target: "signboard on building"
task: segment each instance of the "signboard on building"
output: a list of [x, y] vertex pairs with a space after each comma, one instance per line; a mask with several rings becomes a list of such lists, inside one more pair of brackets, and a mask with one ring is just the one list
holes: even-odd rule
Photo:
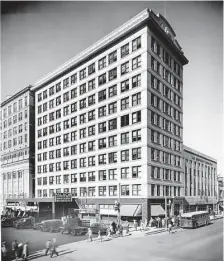
[[72, 194], [64, 193], [58, 193], [54, 195], [55, 197], [55, 202], [72, 202]]

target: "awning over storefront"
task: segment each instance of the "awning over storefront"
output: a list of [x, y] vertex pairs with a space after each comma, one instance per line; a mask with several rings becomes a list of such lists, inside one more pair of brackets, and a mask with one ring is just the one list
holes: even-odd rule
[[142, 214], [142, 206], [140, 205], [121, 205], [121, 216], [141, 216]]
[[163, 209], [161, 205], [151, 205], [151, 216], [156, 216], [165, 215], [165, 210]]
[[6, 205], [6, 208], [9, 208], [15, 211], [19, 210], [22, 211], [29, 211], [38, 212], [39, 210], [38, 206], [25, 206], [27, 207], [23, 206], [18, 206]]
[[[130, 217], [137, 216], [141, 216], [142, 214], [142, 205], [138, 205], [138, 204], [133, 205], [129, 204], [131, 205], [121, 205], [120, 214], [122, 216]], [[116, 216], [119, 214], [113, 209], [100, 209], [100, 215]]]

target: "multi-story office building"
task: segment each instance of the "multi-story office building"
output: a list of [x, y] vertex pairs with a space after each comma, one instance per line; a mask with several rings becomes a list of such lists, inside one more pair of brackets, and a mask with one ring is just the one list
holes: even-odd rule
[[31, 91], [31, 86], [28, 86], [7, 99], [1, 104], [1, 134], [1, 180], [2, 186], [1, 190], [3, 195], [3, 200], [5, 203], [7, 199], [13, 200], [13, 199], [33, 197], [34, 187], [35, 178], [34, 180], [35, 141], [35, 130], [34, 126], [35, 122], [35, 112], [34, 105], [35, 99], [34, 95]]
[[184, 207], [185, 211], [206, 210], [212, 209], [216, 210], [218, 197], [217, 199], [218, 192], [217, 181], [217, 161], [210, 157], [188, 147], [184, 145], [184, 166], [185, 170], [184, 174], [185, 178], [184, 182], [185, 186], [185, 197], [186, 203]]
[[72, 193], [73, 197], [84, 198], [87, 206], [99, 209], [101, 215], [117, 215], [113, 209], [115, 200], [121, 198], [121, 216], [139, 216], [148, 217], [155, 211], [162, 211], [152, 204], [164, 202], [164, 198], [184, 197], [183, 154], [182, 156], [183, 140], [182, 134], [183, 120], [182, 108], [183, 102], [183, 67], [188, 61], [176, 39], [175, 33], [166, 19], [161, 15], [156, 15], [150, 10], [145, 10], [129, 21], [36, 83], [32, 89], [35, 93], [36, 111], [36, 123], [35, 127], [36, 139], [35, 165], [36, 179], [36, 198], [50, 198], [55, 193]]

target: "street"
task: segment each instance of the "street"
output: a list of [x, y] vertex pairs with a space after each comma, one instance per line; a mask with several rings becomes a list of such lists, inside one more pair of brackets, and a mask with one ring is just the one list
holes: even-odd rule
[[45, 247], [45, 243], [48, 239], [51, 240], [55, 237], [56, 238], [59, 245], [61, 245], [82, 240], [87, 239], [88, 236], [84, 235], [78, 236], [72, 236], [67, 234], [53, 233], [37, 231], [32, 229], [18, 229], [11, 227], [7, 228], [1, 228], [1, 233], [2, 241], [6, 241], [10, 248], [11, 248], [12, 241], [17, 239], [18, 243], [22, 243], [29, 242], [29, 248], [30, 252], [32, 252], [40, 250], [44, 248]]
[[[59, 256], [57, 259], [61, 261], [73, 260], [80, 261], [90, 261], [94, 260], [101, 261], [112, 261], [116, 260], [123, 261], [143, 261], [147, 260], [158, 261], [219, 261], [223, 261], [223, 219], [214, 221], [211, 225], [205, 227], [201, 227], [197, 229], [179, 229], [176, 233], [170, 234], [167, 232], [155, 235], [145, 236], [139, 232], [139, 236], [132, 236], [120, 238], [102, 242], [97, 241], [91, 242], [79, 242], [65, 245], [58, 248], [59, 252]], [[38, 251], [40, 252], [35, 254], [34, 258], [39, 261], [49, 260], [49, 257], [41, 256], [44, 251]]]

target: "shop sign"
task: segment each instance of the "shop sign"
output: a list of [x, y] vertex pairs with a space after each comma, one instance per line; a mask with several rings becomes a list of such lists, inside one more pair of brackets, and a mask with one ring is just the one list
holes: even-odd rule
[[57, 193], [59, 194], [55, 194], [55, 202], [72, 202], [72, 194], [62, 193]]

